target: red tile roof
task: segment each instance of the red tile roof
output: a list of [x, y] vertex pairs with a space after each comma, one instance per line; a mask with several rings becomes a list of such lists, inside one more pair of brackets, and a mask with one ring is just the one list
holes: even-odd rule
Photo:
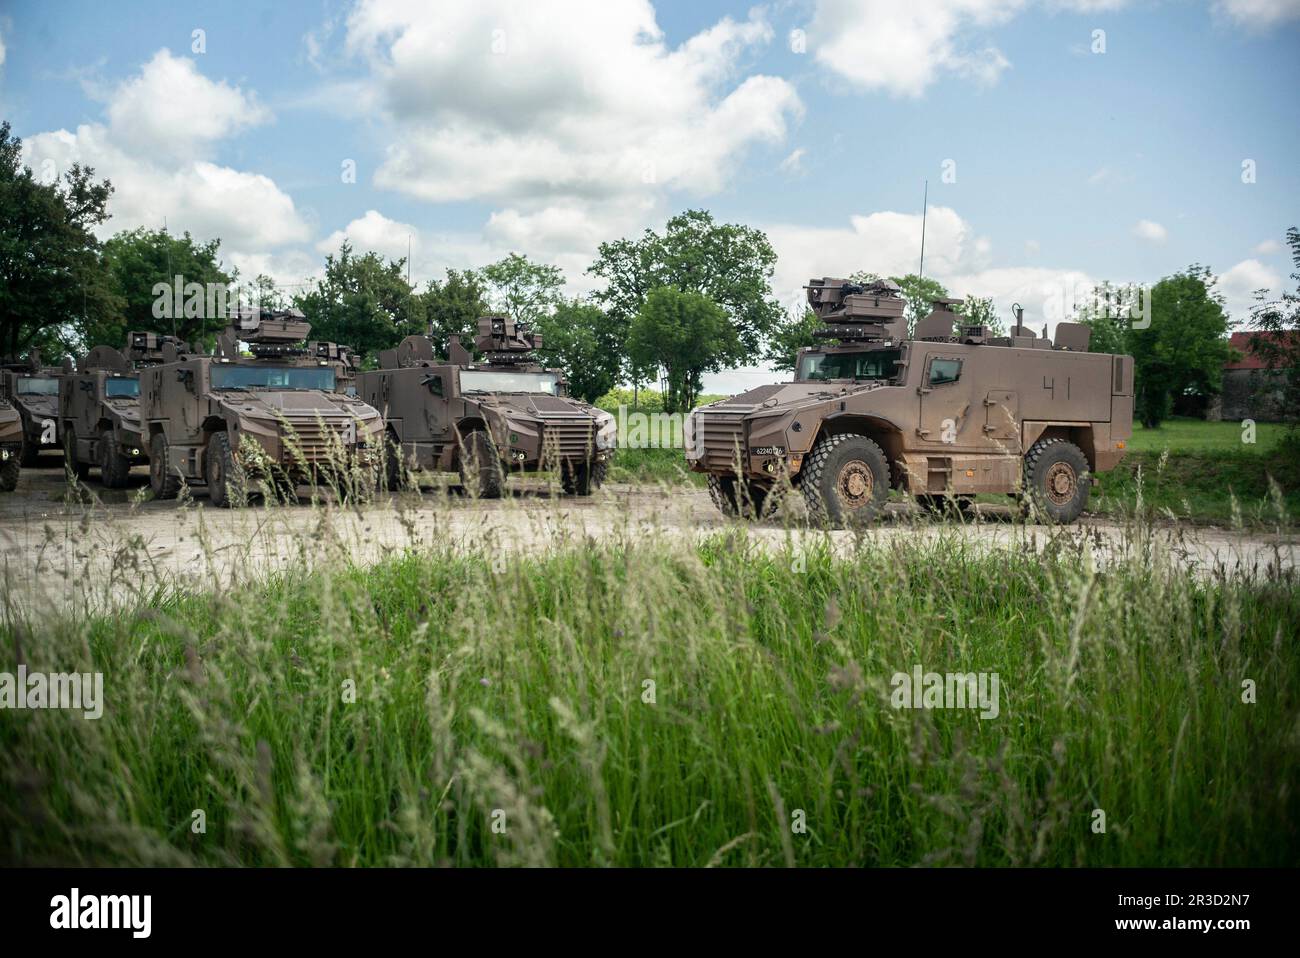
[[1250, 344], [1253, 339], [1265, 336], [1276, 339], [1282, 336], [1282, 332], [1250, 331], [1244, 332], [1235, 332], [1230, 335], [1230, 345], [1232, 349], [1241, 354], [1241, 358], [1234, 362], [1229, 362], [1223, 368], [1227, 370], [1245, 370], [1264, 369], [1268, 368], [1262, 357], [1257, 354], [1250, 349]]

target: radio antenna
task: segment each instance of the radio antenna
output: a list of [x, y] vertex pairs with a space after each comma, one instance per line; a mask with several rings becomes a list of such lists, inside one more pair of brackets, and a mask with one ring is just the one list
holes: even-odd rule
[[921, 241], [920, 258], [920, 262], [918, 272], [918, 279], [923, 277], [925, 241], [926, 223], [926, 217], [928, 209], [928, 178], [925, 183], [923, 203], [923, 225]]

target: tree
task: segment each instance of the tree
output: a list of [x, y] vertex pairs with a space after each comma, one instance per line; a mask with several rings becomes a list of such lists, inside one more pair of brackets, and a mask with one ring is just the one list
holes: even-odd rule
[[[688, 210], [670, 219], [662, 236], [647, 228], [641, 237], [600, 244], [597, 259], [587, 271], [606, 280], [607, 286], [592, 296], [605, 307], [616, 328], [628, 337], [633, 319], [641, 313], [651, 292], [662, 287], [705, 296], [721, 307], [734, 332], [739, 349], [736, 362], [752, 361], [759, 356], [764, 340], [781, 321], [782, 311], [772, 295], [770, 284], [776, 260], [775, 252], [763, 231], [741, 225], [716, 223], [706, 210]], [[630, 365], [624, 372], [634, 383], [641, 372]]]
[[21, 140], [11, 136], [9, 122], [0, 123], [0, 352], [16, 356], [38, 347], [51, 356], [76, 349], [86, 332], [115, 314], [119, 307], [100, 255], [100, 245], [91, 230], [108, 219], [107, 203], [114, 189], [109, 181], [95, 182], [93, 169], [76, 164], [59, 179], [46, 185], [36, 181], [31, 169], [21, 164]]
[[521, 254], [511, 253], [505, 258], [482, 269], [481, 273], [489, 288], [489, 301], [492, 308], [516, 320], [536, 327], [542, 317], [548, 315], [561, 301], [561, 290], [565, 282], [562, 271], [556, 266], [533, 262]]
[[1171, 414], [1175, 396], [1188, 394], [1213, 395], [1221, 387], [1222, 369], [1232, 354], [1225, 337], [1228, 327], [1222, 296], [1214, 291], [1215, 279], [1208, 268], [1194, 264], [1183, 271], [1161, 280], [1151, 290], [1151, 322], [1147, 329], [1128, 329], [1127, 346], [1134, 359], [1135, 385], [1135, 412], [1145, 427], [1156, 428]]
[[1129, 345], [1130, 322], [1127, 309], [1121, 307], [1121, 303], [1133, 301], [1125, 298], [1139, 292], [1135, 286], [1115, 287], [1108, 280], [1093, 288], [1090, 301], [1078, 306], [1073, 319], [1088, 326], [1091, 331], [1089, 348], [1094, 352], [1125, 354], [1130, 352]]
[[1300, 230], [1293, 226], [1287, 233], [1287, 243], [1290, 248], [1294, 267], [1291, 278], [1297, 281], [1296, 292], [1283, 292], [1280, 300], [1266, 303], [1264, 290], [1255, 295], [1261, 304], [1252, 310], [1252, 323], [1262, 334], [1252, 338], [1249, 349], [1262, 360], [1269, 369], [1282, 372], [1286, 377], [1283, 399], [1284, 414], [1290, 426], [1290, 441], [1295, 444], [1300, 426]]
[[551, 314], [542, 318], [538, 328], [543, 334], [543, 347], [539, 352], [539, 359], [549, 367], [558, 367], [564, 371], [571, 395], [592, 403], [618, 383], [622, 360], [613, 325], [609, 317], [599, 306], [576, 298], [559, 304]]
[[[198, 244], [188, 232], [176, 237], [164, 229], [150, 230], [142, 227], [117, 233], [104, 243], [104, 260], [121, 303], [120, 312], [86, 329], [88, 344], [125, 345], [127, 331], [136, 330], [178, 335], [183, 340], [197, 342], [214, 337], [228, 322], [237, 297], [229, 291], [238, 271], [226, 272], [219, 259], [220, 239]], [[179, 295], [176, 284], [178, 275], [181, 283]]]
[[477, 320], [491, 311], [487, 301], [488, 289], [481, 276], [473, 270], [458, 271], [447, 268], [445, 281], [429, 280], [424, 291], [419, 297], [428, 334], [436, 352], [446, 357], [451, 335], [459, 335], [467, 349], [471, 349], [477, 329]]
[[763, 360], [776, 371], [794, 371], [798, 350], [811, 346], [815, 343], [814, 332], [822, 325], [821, 321], [812, 310], [805, 308], [791, 310], [785, 319], [776, 325], [770, 335], [763, 354]]
[[295, 297], [294, 302], [313, 325], [313, 338], [345, 344], [369, 360], [380, 350], [392, 348], [406, 336], [423, 332], [423, 312], [404, 276], [405, 259], [386, 261], [373, 250], [361, 256], [354, 255], [351, 245], [345, 239], [338, 254], [327, 256], [325, 277], [312, 289]]
[[993, 336], [1006, 336], [1006, 328], [997, 313], [991, 298], [980, 298], [969, 294], [956, 310], [959, 320], [953, 324], [955, 328], [958, 324], [973, 325], [981, 325], [989, 327]]
[[702, 389], [702, 373], [718, 370], [739, 358], [745, 349], [725, 309], [704, 293], [661, 287], [648, 292], [643, 306], [631, 323], [628, 338], [629, 357], [636, 366], [644, 368], [656, 365], [663, 369], [665, 408], [670, 413], [689, 410]]
[[891, 277], [892, 281], [898, 284], [907, 303], [904, 314], [907, 321], [908, 336], [912, 334], [917, 323], [928, 316], [932, 310], [934, 300], [949, 297], [948, 290], [935, 279], [914, 274], [907, 274], [900, 277]]

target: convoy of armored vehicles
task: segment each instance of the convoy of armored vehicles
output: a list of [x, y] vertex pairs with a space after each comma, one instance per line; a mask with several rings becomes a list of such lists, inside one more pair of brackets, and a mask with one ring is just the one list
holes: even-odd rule
[[808, 303], [824, 324], [816, 336], [825, 342], [799, 351], [794, 382], [766, 386], [696, 409], [685, 428], [690, 468], [707, 474], [712, 498], [725, 514], [762, 515], [783, 482], [799, 489], [813, 520], [842, 524], [871, 519], [880, 512], [891, 490], [901, 490], [929, 507], [966, 508], [977, 493], [1016, 495], [1028, 510], [1051, 522], [1072, 522], [1086, 506], [1093, 474], [1114, 468], [1123, 456], [1133, 425], [1133, 358], [1088, 352], [1089, 329], [1081, 324], [1058, 323], [1055, 343], [1025, 327], [1019, 310], [1009, 336], [995, 337], [987, 327], [964, 324], [953, 308], [958, 301], [941, 299], [908, 337], [900, 289], [888, 280], [865, 285], [824, 278], [808, 285]]
[[[96, 468], [105, 487], [125, 486], [131, 467], [147, 463], [153, 496], [174, 499], [183, 486], [205, 487], [214, 506], [233, 506], [271, 495], [291, 499], [301, 483], [327, 482], [344, 496], [363, 496], [380, 484], [397, 490], [422, 472], [457, 472], [466, 491], [481, 498], [499, 497], [511, 473], [558, 472], [565, 492], [584, 497], [601, 484], [618, 441], [614, 416], [568, 395], [563, 375], [534, 361], [542, 336], [507, 316], [480, 318], [473, 354], [454, 336], [443, 359], [425, 336], [409, 336], [366, 371], [346, 346], [309, 340], [310, 326], [299, 311], [241, 311], [210, 354], [171, 337], [131, 332], [125, 351], [103, 345], [59, 370], [42, 367], [37, 356], [0, 368], [0, 491], [15, 488], [20, 466], [32, 464], [42, 449], [61, 445], [67, 470], [84, 480]], [[712, 501], [726, 515], [760, 517], [770, 512], [782, 491], [799, 491], [812, 521], [845, 526], [878, 516], [892, 491], [901, 491], [927, 509], [965, 511], [978, 494], [1008, 494], [1046, 522], [1072, 522], [1085, 509], [1094, 475], [1116, 467], [1132, 434], [1133, 358], [1090, 352], [1088, 327], [1060, 322], [1053, 341], [1025, 327], [1020, 310], [1008, 336], [963, 321], [951, 299], [940, 299], [909, 334], [900, 289], [888, 280], [864, 284], [828, 278], [810, 281], [807, 302], [821, 322], [816, 344], [798, 352], [793, 382], [768, 385], [701, 407], [687, 417], [684, 434], [688, 467], [707, 476]]]

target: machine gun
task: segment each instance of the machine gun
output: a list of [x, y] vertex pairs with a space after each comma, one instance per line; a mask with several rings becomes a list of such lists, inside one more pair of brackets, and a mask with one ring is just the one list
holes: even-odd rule
[[234, 320], [218, 337], [217, 356], [230, 359], [238, 358], [238, 345], [240, 341], [247, 343], [253, 356], [259, 359], [278, 359], [308, 355], [308, 349], [304, 344], [311, 331], [311, 326], [302, 311], [295, 309], [267, 311], [255, 306], [240, 309]]
[[864, 284], [833, 278], [813, 279], [806, 287], [808, 303], [815, 314], [825, 325], [813, 333], [815, 337], [843, 342], [897, 340], [905, 338], [906, 323], [904, 317], [906, 303], [897, 284], [887, 280], [878, 280]]
[[517, 364], [531, 361], [533, 352], [542, 347], [543, 337], [525, 324], [503, 316], [483, 316], [478, 321], [478, 334], [475, 339], [475, 347], [484, 354], [489, 364]]

